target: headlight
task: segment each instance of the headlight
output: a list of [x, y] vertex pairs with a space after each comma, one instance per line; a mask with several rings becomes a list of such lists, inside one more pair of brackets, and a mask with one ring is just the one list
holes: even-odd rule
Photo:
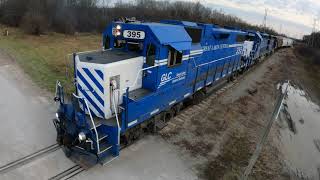
[[86, 140], [86, 136], [84, 132], [80, 132], [78, 135], [78, 137], [79, 141], [83, 141]]
[[117, 30], [120, 30], [121, 28], [120, 24], [119, 26], [118, 24], [116, 27]]

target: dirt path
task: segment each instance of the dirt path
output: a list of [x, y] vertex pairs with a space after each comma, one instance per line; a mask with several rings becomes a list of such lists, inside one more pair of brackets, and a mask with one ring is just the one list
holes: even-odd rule
[[[243, 172], [244, 168], [248, 165], [248, 161], [254, 150], [256, 144], [272, 113], [277, 95], [277, 86], [279, 82], [286, 79], [286, 66], [283, 64], [289, 56], [293, 54], [292, 49], [282, 49], [256, 67], [248, 74], [242, 78], [226, 91], [210, 97], [205, 101], [196, 106], [186, 109], [183, 116], [179, 116], [172, 121], [168, 127], [164, 129], [161, 133], [169, 142], [179, 146], [184, 153], [189, 153], [195, 160], [194, 166], [198, 170], [200, 178], [209, 179], [230, 179], [239, 178]], [[283, 169], [284, 165], [281, 159], [281, 153], [276, 140], [278, 135], [277, 125], [273, 125], [272, 129], [267, 142], [254, 168], [250, 178], [257, 179], [288, 179], [288, 175]]]

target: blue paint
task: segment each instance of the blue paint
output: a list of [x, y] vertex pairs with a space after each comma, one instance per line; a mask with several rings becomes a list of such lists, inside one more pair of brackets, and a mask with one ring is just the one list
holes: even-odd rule
[[94, 89], [90, 84], [77, 69], [77, 74], [78, 76], [88, 89], [100, 103], [103, 107], [104, 106], [104, 102], [102, 98], [96, 93]]
[[102, 86], [96, 79], [89, 70], [90, 69], [84, 68], [83, 69], [84, 71], [94, 83], [103, 94], [104, 92], [104, 88]]
[[93, 107], [94, 105], [94, 107], [99, 113], [102, 117], [104, 117], [104, 113], [97, 105], [86, 92], [78, 83], [78, 88], [85, 97], [89, 102]]
[[101, 79], [102, 80], [104, 80], [103, 74], [104, 73], [100, 70], [95, 69], [95, 70]]

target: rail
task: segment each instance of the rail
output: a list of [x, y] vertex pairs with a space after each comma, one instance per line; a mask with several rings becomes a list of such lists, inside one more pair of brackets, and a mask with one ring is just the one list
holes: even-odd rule
[[66, 180], [71, 178], [84, 171], [86, 169], [84, 169], [80, 166], [78, 165], [74, 165], [76, 166], [73, 166], [66, 170], [48, 179], [51, 180]]
[[97, 151], [98, 155], [100, 153], [99, 140], [98, 134], [95, 124], [93, 120], [92, 115], [90, 111], [89, 106], [86, 100], [86, 99], [76, 95], [76, 94], [73, 93], [73, 96], [78, 99], [82, 99], [83, 100], [86, 107], [84, 107], [84, 111], [85, 113], [85, 108], [87, 108], [90, 119], [94, 130], [96, 135], [96, 141], [97, 147], [98, 153]]
[[0, 174], [2, 174], [19, 167], [28, 163], [32, 161], [45, 155], [53, 152], [59, 149], [60, 147], [60, 145], [58, 144], [54, 144], [39, 150], [33, 153], [21, 158], [11, 162], [7, 164], [0, 167]]

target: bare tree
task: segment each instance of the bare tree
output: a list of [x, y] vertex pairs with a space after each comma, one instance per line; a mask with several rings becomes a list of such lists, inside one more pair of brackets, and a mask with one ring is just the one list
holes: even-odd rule
[[22, 26], [27, 32], [35, 34], [40, 34], [48, 30], [72, 34], [77, 31], [82, 32], [102, 31], [109, 22], [118, 17], [135, 17], [140, 20], [145, 21], [159, 21], [165, 19], [173, 19], [209, 23], [216, 24], [222, 26], [229, 26], [236, 27], [240, 29], [249, 29], [263, 31], [273, 34], [278, 34], [270, 28], [262, 28], [257, 26], [253, 26], [238, 18], [206, 7], [199, 2], [193, 2], [177, 1], [171, 2], [167, 0], [144, 0], [126, 1], [118, 0], [113, 7], [109, 6], [110, 0], [103, 0], [99, 0], [100, 4], [97, 6], [97, 0], [0, 0], [0, 22], [13, 26]]

